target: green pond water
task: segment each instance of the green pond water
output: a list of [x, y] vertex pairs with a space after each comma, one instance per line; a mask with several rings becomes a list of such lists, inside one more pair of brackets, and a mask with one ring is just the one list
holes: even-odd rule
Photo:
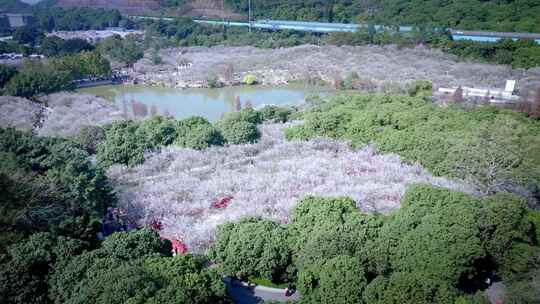
[[81, 89], [79, 91], [103, 97], [115, 103], [122, 111], [140, 116], [144, 116], [155, 113], [172, 115], [176, 118], [180, 119], [192, 116], [202, 116], [211, 121], [216, 121], [225, 113], [234, 110], [237, 98], [243, 106], [248, 102], [256, 108], [266, 105], [289, 106], [297, 105], [303, 102], [306, 97], [316, 95], [327, 95], [329, 90], [325, 88], [299, 85], [294, 85], [279, 87], [253, 86], [243, 86], [212, 89], [181, 89], [139, 86], [128, 86], [118, 85], [116, 86], [104, 86]]

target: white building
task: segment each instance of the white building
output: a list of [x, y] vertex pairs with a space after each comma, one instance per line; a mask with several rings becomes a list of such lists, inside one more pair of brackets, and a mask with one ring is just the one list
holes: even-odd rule
[[[503, 103], [515, 101], [519, 100], [519, 96], [514, 94], [516, 82], [515, 80], [507, 80], [504, 90], [500, 89], [489, 89], [466, 87], [461, 87], [463, 94], [463, 99], [480, 98], [484, 98], [488, 99], [493, 103]], [[439, 88], [438, 91], [440, 95], [454, 96], [458, 87], [453, 88]]]

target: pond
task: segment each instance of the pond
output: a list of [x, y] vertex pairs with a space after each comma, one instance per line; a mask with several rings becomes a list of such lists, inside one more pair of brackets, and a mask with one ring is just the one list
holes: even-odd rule
[[194, 116], [202, 116], [211, 121], [216, 121], [226, 112], [234, 111], [240, 105], [250, 104], [255, 108], [267, 105], [288, 106], [299, 105], [309, 96], [318, 95], [325, 95], [329, 92], [328, 88], [299, 85], [293, 85], [278, 87], [256, 86], [240, 86], [211, 89], [181, 89], [141, 86], [102, 86], [82, 89], [78, 91], [100, 96], [115, 102], [117, 106], [125, 112], [138, 116], [145, 116], [155, 114], [171, 115], [178, 119]]

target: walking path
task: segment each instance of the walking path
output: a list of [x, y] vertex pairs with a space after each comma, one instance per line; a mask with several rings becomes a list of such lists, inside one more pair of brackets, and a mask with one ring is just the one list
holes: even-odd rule
[[248, 284], [244, 282], [234, 281], [234, 284], [230, 278], [225, 278], [224, 281], [227, 287], [227, 290], [230, 296], [236, 304], [248, 304], [263, 303], [270, 300], [275, 301], [279, 301], [283, 302], [297, 300], [301, 297], [297, 292], [291, 296], [287, 297], [285, 295], [285, 289], [281, 289], [271, 288], [263, 286], [248, 286]]

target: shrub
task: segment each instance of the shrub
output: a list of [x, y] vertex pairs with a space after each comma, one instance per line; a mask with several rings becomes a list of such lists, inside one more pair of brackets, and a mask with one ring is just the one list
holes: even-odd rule
[[227, 113], [222, 117], [221, 121], [230, 120], [243, 121], [248, 122], [254, 124], [259, 124], [263, 122], [262, 112], [261, 111], [257, 111], [251, 108], [245, 108], [235, 112], [231, 112]]
[[139, 126], [136, 122], [130, 121], [121, 121], [119, 122], [115, 122], [105, 129], [105, 141], [99, 144], [97, 151], [97, 158], [100, 165], [107, 167], [116, 164], [123, 164], [129, 166], [134, 166], [143, 162], [144, 162], [144, 155], [145, 151], [155, 148], [153, 144], [147, 140], [147, 134], [143, 132], [139, 131]]
[[536, 237], [533, 224], [529, 215], [530, 214], [524, 201], [513, 195], [505, 193], [501, 193], [484, 199], [480, 215], [477, 219], [479, 227], [481, 227], [483, 241], [484, 246], [496, 265], [499, 275], [507, 278], [513, 275], [514, 273], [525, 272], [530, 269], [537, 255], [538, 248], [533, 247]]
[[519, 68], [532, 68], [540, 66], [540, 45], [528, 47], [519, 48], [515, 51], [513, 55], [512, 66]]
[[334, 303], [338, 304], [361, 303], [362, 301], [361, 297], [367, 284], [366, 274], [356, 258], [342, 255], [312, 265], [307, 269], [300, 272], [298, 284], [298, 289], [302, 295], [302, 301], [309, 303]]
[[7, 94], [10, 95], [24, 97], [32, 97], [39, 94], [46, 94], [59, 91], [73, 89], [72, 79], [70, 73], [65, 71], [59, 71], [46, 67], [37, 67], [35, 68], [25, 69], [10, 79], [5, 88]]
[[360, 78], [357, 72], [350, 72], [345, 78], [343, 81], [343, 89], [350, 90], [355, 89], [356, 87], [356, 83], [359, 79]]
[[432, 95], [432, 92], [433, 86], [431, 82], [427, 80], [419, 80], [412, 82], [408, 87], [408, 94], [413, 97], [417, 96], [422, 97], [427, 97]]
[[0, 88], [3, 88], [11, 79], [13, 77], [17, 74], [17, 70], [13, 67], [8, 66], [4, 65], [0, 65]]
[[211, 75], [209, 75], [207, 79], [208, 87], [212, 88], [216, 88], [221, 87], [221, 84], [217, 76], [213, 74]]
[[97, 153], [97, 148], [100, 143], [105, 139], [105, 132], [103, 128], [98, 126], [83, 126], [79, 134], [76, 138], [75, 141], [81, 145], [88, 153], [93, 154]]
[[288, 121], [290, 116], [292, 115], [292, 110], [275, 106], [266, 106], [264, 107], [258, 111], [260, 114], [261, 120], [266, 122], [279, 123], [279, 122], [284, 123]]
[[174, 143], [179, 146], [189, 148], [201, 150], [209, 147], [213, 145], [222, 145], [224, 140], [218, 130], [205, 119], [201, 117], [193, 117], [178, 122], [177, 127], [177, 137]]
[[420, 273], [411, 273], [395, 272], [388, 278], [380, 276], [371, 281], [367, 287], [363, 295], [363, 300], [369, 304], [395, 304], [399, 303], [408, 304], [429, 304], [433, 303], [448, 304], [454, 304], [459, 292], [454, 288], [443, 281], [425, 277]]
[[216, 128], [210, 125], [201, 125], [192, 129], [191, 132], [185, 140], [183, 144], [184, 147], [196, 149], [204, 149], [216, 145], [223, 145], [223, 141], [222, 135], [218, 132]]
[[254, 143], [259, 139], [261, 135], [258, 129], [256, 124], [242, 120], [230, 118], [226, 118], [221, 120], [217, 123], [217, 127], [224, 139], [226, 143], [234, 145], [239, 144]]
[[540, 213], [539, 211], [529, 210], [528, 217], [531, 222], [533, 225], [535, 233], [536, 240], [535, 244], [540, 245]]
[[[289, 249], [286, 245], [286, 231], [278, 224], [268, 220], [244, 220], [236, 224], [232, 223], [225, 224], [219, 227], [216, 238], [216, 242], [211, 252], [213, 259], [222, 264], [223, 269], [225, 273], [234, 277], [245, 279], [252, 276], [269, 279], [275, 282], [281, 282], [286, 276], [286, 270], [290, 262], [290, 256]], [[252, 246], [246, 246], [246, 244], [252, 244]]]
[[166, 146], [172, 144], [178, 135], [177, 134], [176, 121], [170, 118], [161, 116], [155, 116], [144, 120], [140, 125], [140, 129], [138, 132], [146, 137], [146, 141], [150, 143], [154, 146]]
[[108, 76], [111, 72], [111, 67], [109, 61], [103, 57], [97, 52], [90, 52], [84, 51], [80, 53], [50, 59], [50, 67], [56, 71], [63, 71], [69, 73], [71, 78], [76, 79], [90, 78], [95, 77]]
[[257, 84], [257, 80], [255, 76], [250, 74], [245, 75], [242, 82], [247, 85], [252, 85]]

